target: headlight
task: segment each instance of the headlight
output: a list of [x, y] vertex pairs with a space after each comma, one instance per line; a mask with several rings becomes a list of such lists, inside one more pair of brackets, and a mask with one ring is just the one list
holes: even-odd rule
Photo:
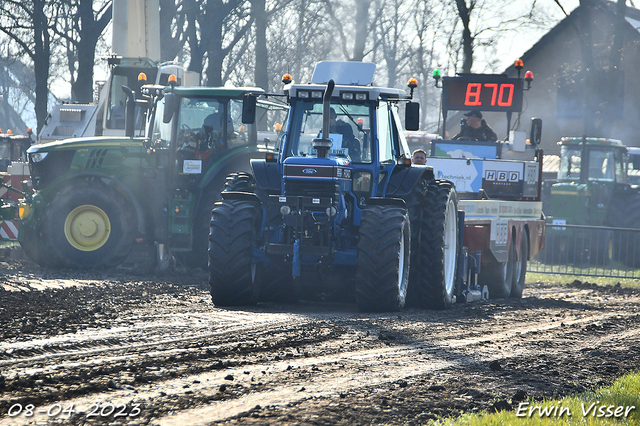
[[34, 163], [42, 162], [41, 161], [45, 159], [48, 154], [47, 152], [39, 152], [31, 154], [30, 153], [31, 159]]
[[283, 216], [287, 215], [291, 212], [291, 208], [289, 206], [285, 205], [284, 205], [280, 207], [280, 211]]

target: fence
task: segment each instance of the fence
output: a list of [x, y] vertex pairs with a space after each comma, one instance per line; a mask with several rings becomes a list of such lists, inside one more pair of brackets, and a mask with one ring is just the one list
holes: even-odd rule
[[628, 278], [640, 278], [640, 233], [640, 229], [619, 228], [596, 226], [590, 226], [559, 224], [548, 224], [546, 228], [545, 248], [537, 255], [536, 259], [530, 261], [527, 270], [531, 272], [557, 274]]

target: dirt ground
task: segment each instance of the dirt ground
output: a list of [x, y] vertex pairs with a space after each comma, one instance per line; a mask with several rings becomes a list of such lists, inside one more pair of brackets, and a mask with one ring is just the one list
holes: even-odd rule
[[459, 304], [446, 311], [412, 310], [389, 314], [363, 314], [351, 303], [262, 304], [251, 308], [223, 309], [214, 307], [208, 294], [207, 274], [200, 270], [145, 274], [132, 267], [96, 272], [55, 271], [39, 268], [26, 261], [0, 258], [0, 425], [49, 424], [203, 425], [210, 424], [251, 425], [301, 424], [306, 425], [425, 424], [431, 419], [497, 408], [511, 409], [528, 397], [542, 398], [563, 395], [604, 385], [640, 365], [639, 291], [577, 282], [562, 287], [539, 283], [527, 286], [522, 301], [500, 300]]

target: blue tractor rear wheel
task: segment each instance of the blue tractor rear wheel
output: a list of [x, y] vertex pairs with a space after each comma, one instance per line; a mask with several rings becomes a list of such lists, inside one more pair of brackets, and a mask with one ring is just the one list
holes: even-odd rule
[[454, 185], [447, 181], [433, 181], [428, 186], [420, 226], [420, 260], [418, 264], [411, 266], [419, 269], [419, 279], [416, 284], [415, 293], [418, 298], [417, 306], [439, 309], [447, 308], [452, 304], [454, 299], [458, 252], [460, 248], [458, 242], [457, 195]]
[[361, 311], [371, 311], [376, 312], [401, 310], [405, 305], [408, 283], [410, 262], [411, 240], [410, 222], [407, 210], [401, 207], [373, 205], [366, 207], [363, 212], [359, 235], [356, 282], [356, 296], [358, 305]]

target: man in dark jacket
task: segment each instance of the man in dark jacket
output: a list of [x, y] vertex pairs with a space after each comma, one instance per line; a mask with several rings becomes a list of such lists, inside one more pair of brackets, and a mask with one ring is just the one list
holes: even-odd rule
[[497, 134], [493, 131], [482, 117], [482, 113], [478, 110], [473, 110], [463, 115], [467, 116], [465, 124], [464, 120], [461, 126], [461, 131], [453, 137], [454, 140], [461, 139], [484, 141], [497, 141]]
[[343, 138], [341, 147], [349, 149], [349, 156], [355, 161], [360, 161], [360, 141], [355, 137], [352, 126], [342, 120], [337, 119], [337, 112], [332, 108], [330, 108], [330, 132], [342, 134]]

